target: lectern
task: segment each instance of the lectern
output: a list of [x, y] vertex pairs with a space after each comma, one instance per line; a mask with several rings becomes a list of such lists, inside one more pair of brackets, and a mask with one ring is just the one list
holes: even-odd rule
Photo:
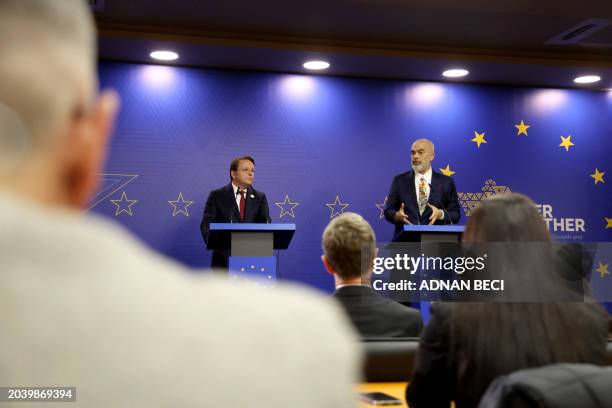
[[403, 226], [403, 230], [399, 235], [395, 237], [394, 242], [460, 242], [465, 227], [461, 225], [412, 225], [408, 224]]
[[253, 223], [211, 223], [207, 246], [207, 249], [230, 250], [229, 266], [230, 276], [237, 276], [245, 274], [258, 276], [264, 279], [276, 280], [276, 257], [274, 257], [274, 250], [287, 249], [296, 230], [295, 224], [275, 223], [271, 224]]
[[[423, 254], [427, 256], [441, 256], [445, 251], [445, 245], [436, 245], [436, 243], [460, 243], [465, 227], [461, 225], [412, 225], [408, 224], [403, 227], [402, 232], [395, 237], [393, 241], [395, 243], [403, 242], [408, 243], [421, 243], [420, 249], [416, 255]], [[413, 301], [406, 302], [406, 298], [402, 303], [409, 304], [419, 309], [425, 322], [429, 321], [429, 316], [430, 300], [441, 300], [438, 293], [433, 299], [426, 293], [421, 293], [419, 298], [420, 302]], [[430, 278], [427, 273], [421, 274], [421, 270], [418, 272], [424, 280]]]

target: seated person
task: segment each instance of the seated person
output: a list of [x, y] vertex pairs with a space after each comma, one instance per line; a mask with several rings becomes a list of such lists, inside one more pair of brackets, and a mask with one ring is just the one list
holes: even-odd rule
[[[606, 311], [596, 302], [507, 302], [435, 303], [431, 309], [431, 319], [421, 335], [413, 376], [405, 394], [410, 407], [449, 407], [454, 400], [457, 408], [476, 407], [482, 395], [492, 381], [499, 376], [521, 369], [542, 366], [559, 362], [604, 364], [608, 321]], [[512, 193], [496, 196], [482, 202], [469, 219], [464, 235], [464, 241], [473, 243], [500, 242], [550, 242], [549, 233], [533, 202], [523, 195]], [[524, 283], [523, 290], [545, 291], [550, 285], [551, 273], [537, 268], [518, 268], [522, 263], [519, 257], [509, 255], [504, 261], [503, 267], [512, 271]], [[570, 297], [576, 293], [566, 288]]]
[[323, 252], [322, 261], [327, 271], [334, 276], [336, 290], [333, 295], [345, 309], [350, 319], [363, 338], [397, 337], [411, 337], [418, 336], [422, 328], [422, 319], [419, 311], [396, 302], [379, 294], [371, 288], [370, 283], [374, 261], [377, 254], [375, 234], [368, 222], [356, 213], [344, 213], [331, 221], [324, 231], [322, 239]]

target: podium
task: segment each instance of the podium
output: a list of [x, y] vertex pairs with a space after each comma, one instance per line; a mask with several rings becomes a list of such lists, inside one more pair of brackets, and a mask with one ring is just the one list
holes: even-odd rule
[[460, 242], [465, 227], [461, 225], [412, 225], [408, 224], [403, 227], [402, 232], [392, 241], [396, 242]]
[[295, 224], [276, 223], [272, 224], [254, 223], [211, 223], [207, 246], [207, 249], [216, 250], [230, 250], [229, 267], [231, 277], [242, 277], [246, 275], [253, 276], [272, 281], [276, 280], [276, 258], [273, 250], [287, 249], [296, 230]]
[[[461, 225], [414, 225], [406, 224], [400, 234], [393, 239], [393, 243], [398, 243], [402, 242], [409, 243], [421, 243], [419, 252], [428, 256], [438, 256], [440, 248], [434, 243], [460, 243], [465, 227]], [[419, 298], [417, 302], [415, 298], [408, 301], [404, 300], [402, 303], [410, 305], [420, 310], [423, 319], [426, 324], [430, 317], [430, 302], [434, 300], [443, 300], [438, 296], [431, 297], [424, 293]], [[430, 278], [426, 273], [423, 276], [424, 279]]]

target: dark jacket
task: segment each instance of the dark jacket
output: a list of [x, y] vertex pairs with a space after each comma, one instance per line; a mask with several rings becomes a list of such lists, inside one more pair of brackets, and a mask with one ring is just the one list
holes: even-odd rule
[[[206, 202], [200, 228], [204, 242], [207, 243], [210, 230], [210, 223], [265, 223], [270, 222], [269, 211], [266, 195], [262, 192], [257, 191], [250, 186], [247, 190], [246, 197], [245, 216], [243, 221], [240, 220], [240, 212], [236, 203], [236, 199], [231, 182], [229, 184], [216, 190], [211, 191]], [[221, 250], [214, 250], [212, 258], [211, 267], [222, 269], [227, 269], [229, 256], [229, 251]]]
[[[395, 230], [394, 235], [397, 236], [403, 228], [403, 224], [395, 222], [394, 217], [396, 213], [400, 208], [402, 203], [404, 203], [404, 211], [413, 224], [427, 225], [432, 212], [431, 208], [427, 206], [420, 217], [419, 213], [415, 183], [415, 172], [412, 170], [394, 177], [388, 195], [387, 203], [384, 210], [385, 219], [395, 225]], [[451, 224], [455, 224], [459, 222], [461, 216], [458, 195], [452, 178], [432, 170], [432, 177], [428, 202], [432, 205], [444, 211], [444, 220], [436, 220], [435, 225]]]
[[368, 286], [345, 286], [336, 290], [333, 295], [342, 305], [351, 321], [363, 338], [401, 337], [415, 337], [419, 335], [423, 325], [421, 316], [419, 311], [382, 296]]

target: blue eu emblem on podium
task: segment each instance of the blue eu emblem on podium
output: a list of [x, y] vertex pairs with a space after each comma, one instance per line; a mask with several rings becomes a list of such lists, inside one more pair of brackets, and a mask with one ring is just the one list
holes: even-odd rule
[[274, 286], [276, 279], [276, 257], [272, 256], [265, 257], [259, 256], [249, 257], [251, 256], [231, 256], [229, 259], [229, 275], [231, 279], [235, 279], [255, 282], [262, 286]]

